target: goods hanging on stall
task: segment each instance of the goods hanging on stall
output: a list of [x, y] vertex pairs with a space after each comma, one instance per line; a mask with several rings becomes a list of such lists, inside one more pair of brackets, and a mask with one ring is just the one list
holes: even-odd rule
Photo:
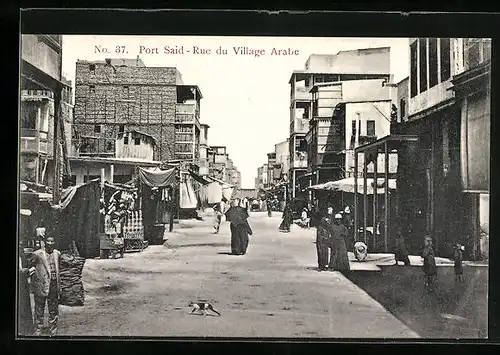
[[166, 223], [171, 231], [173, 227], [173, 218], [176, 205], [174, 196], [177, 183], [177, 169], [173, 168], [165, 170], [158, 168], [150, 169], [138, 168], [139, 176], [139, 185], [141, 202], [142, 220], [145, 239], [150, 243], [162, 242]]
[[112, 240], [118, 250], [123, 243], [122, 247], [124, 252], [131, 251], [142, 251], [146, 245], [144, 241], [144, 232], [141, 213], [138, 198], [138, 189], [133, 186], [117, 184], [113, 184], [106, 182], [104, 184], [104, 203], [105, 225], [105, 233], [110, 241]]

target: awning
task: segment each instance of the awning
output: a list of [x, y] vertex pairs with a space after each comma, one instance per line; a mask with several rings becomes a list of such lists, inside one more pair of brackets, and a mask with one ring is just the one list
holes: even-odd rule
[[176, 169], [174, 168], [166, 170], [162, 170], [158, 168], [149, 169], [139, 168], [138, 169], [139, 173], [140, 181], [145, 184], [151, 187], [164, 187], [169, 186], [174, 184], [176, 180]]
[[207, 185], [212, 182], [196, 173], [190, 170], [189, 172], [190, 174], [193, 178], [195, 180], [203, 185]]
[[[313, 190], [336, 191], [340, 191], [350, 193], [354, 193], [354, 186], [355, 188], [354, 178], [348, 178], [336, 181], [332, 181], [325, 183], [311, 186], [307, 188]], [[374, 178], [367, 178], [367, 194], [374, 194]], [[379, 178], [377, 181], [377, 194], [384, 194], [384, 179]], [[358, 193], [363, 195], [364, 191], [364, 184], [362, 178], [358, 178]], [[396, 179], [389, 179], [389, 189], [396, 190]]]

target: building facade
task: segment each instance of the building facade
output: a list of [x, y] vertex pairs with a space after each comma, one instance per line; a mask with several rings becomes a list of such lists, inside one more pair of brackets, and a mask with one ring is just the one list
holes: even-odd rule
[[281, 179], [288, 179], [290, 167], [289, 150], [289, 139], [288, 139], [275, 145], [276, 163], [275, 162], [276, 175], [277, 173]]
[[[311, 55], [305, 64], [305, 70], [294, 71], [289, 81], [291, 89], [290, 96], [290, 131], [289, 144], [290, 166], [290, 181], [292, 196], [306, 198], [305, 188], [311, 183], [310, 172], [308, 174], [308, 139], [311, 140], [311, 135], [305, 138], [314, 119], [319, 130], [321, 125], [321, 131], [325, 132], [325, 124], [332, 119], [332, 112], [335, 107], [336, 93], [322, 88], [314, 101], [310, 89], [319, 84], [364, 79], [385, 79], [388, 83], [391, 79], [390, 68], [390, 47], [376, 48], [362, 49], [350, 51], [341, 51], [333, 55]], [[333, 165], [339, 165], [336, 161]]]
[[196, 85], [184, 85], [180, 72], [174, 67], [146, 67], [138, 57], [134, 60], [107, 59], [102, 62], [77, 61], [76, 67], [74, 133], [74, 143], [77, 154], [91, 155], [97, 157], [114, 157], [114, 144], [118, 135], [128, 131], [136, 130], [154, 137], [156, 142], [154, 159], [163, 162], [174, 160], [188, 161], [198, 166], [200, 145], [200, 125], [199, 121], [201, 93]]
[[[20, 179], [40, 184], [49, 184], [54, 180], [49, 175], [54, 173], [54, 152], [58, 157], [58, 169], [56, 178], [58, 182], [56, 188], [63, 187], [69, 178], [70, 172], [69, 162], [67, 158], [70, 152], [71, 140], [71, 125], [73, 118], [73, 108], [71, 83], [65, 80], [62, 75], [62, 37], [58, 35], [22, 35], [21, 40], [20, 122], [20, 150]], [[54, 144], [55, 124], [57, 124], [58, 143]], [[55, 146], [58, 151], [53, 151]]]
[[[418, 150], [400, 157], [407, 170], [408, 190], [400, 203], [399, 225], [409, 229], [405, 232], [409, 237], [410, 248], [417, 249], [425, 234], [433, 236], [437, 254], [444, 256], [451, 256], [453, 243], [459, 242], [465, 245], [467, 258], [476, 258], [480, 257], [480, 228], [476, 228], [480, 223], [480, 197], [482, 193], [489, 191], [489, 152], [489, 121], [489, 104], [487, 80], [478, 80], [478, 97], [483, 97], [478, 101], [479, 110], [471, 109], [464, 103], [461, 78], [467, 77], [464, 61], [468, 56], [468, 40], [453, 38], [411, 38], [409, 42], [410, 60], [408, 119], [398, 124], [394, 133], [419, 136]], [[475, 158], [481, 169], [473, 169], [476, 176], [483, 174], [481, 189], [471, 194], [467, 192], [472, 187], [466, 185], [468, 170], [466, 150], [472, 141], [482, 146], [472, 154]], [[472, 117], [477, 116], [479, 130], [467, 131], [469, 121], [463, 118], [470, 113]], [[486, 40], [483, 61], [487, 64], [490, 50]]]

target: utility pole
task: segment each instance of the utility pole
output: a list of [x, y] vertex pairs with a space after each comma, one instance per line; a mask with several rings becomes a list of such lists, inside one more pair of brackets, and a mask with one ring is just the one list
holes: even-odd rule
[[54, 94], [54, 116], [53, 139], [53, 171], [53, 203], [57, 205], [60, 201], [60, 162], [59, 139], [59, 133], [60, 129], [59, 125], [61, 124], [60, 120], [61, 116], [61, 97], [62, 85], [58, 84]]

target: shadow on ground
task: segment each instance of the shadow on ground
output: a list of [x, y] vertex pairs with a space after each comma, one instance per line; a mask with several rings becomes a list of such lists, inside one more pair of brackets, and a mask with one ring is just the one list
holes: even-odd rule
[[422, 269], [421, 267], [381, 266], [382, 271], [353, 271], [346, 276], [423, 338], [486, 338], [488, 326], [488, 302], [487, 298], [488, 272], [488, 267], [464, 267], [464, 282], [456, 282], [453, 267], [444, 266], [438, 268], [438, 276], [433, 289], [425, 289]]

